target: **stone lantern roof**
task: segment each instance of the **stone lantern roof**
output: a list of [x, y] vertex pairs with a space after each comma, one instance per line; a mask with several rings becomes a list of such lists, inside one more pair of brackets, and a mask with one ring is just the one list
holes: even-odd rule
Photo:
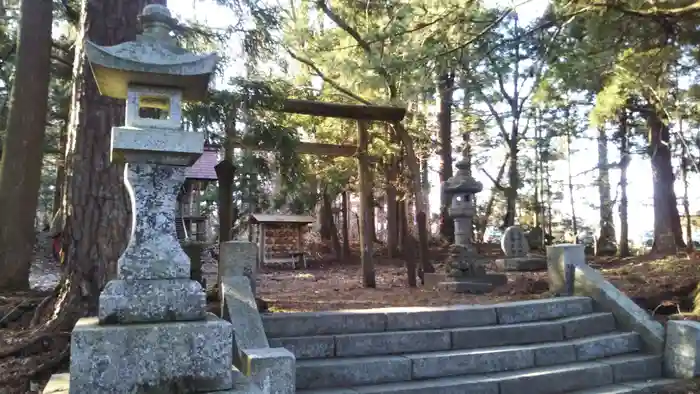
[[481, 192], [483, 189], [482, 183], [474, 179], [468, 172], [470, 164], [465, 160], [461, 160], [455, 164], [458, 169], [455, 175], [447, 180], [444, 185], [444, 191], [449, 194], [459, 194], [466, 193], [473, 194]]
[[190, 101], [200, 101], [205, 98], [210, 80], [219, 57], [214, 53], [201, 55], [192, 53], [178, 46], [174, 39], [170, 34], [178, 24], [166, 6], [156, 4], [146, 5], [139, 17], [144, 32], [137, 36], [136, 40], [112, 46], [100, 46], [88, 40], [85, 41], [85, 51], [101, 94], [118, 99], [127, 99], [127, 88], [129, 84], [167, 87], [181, 89], [183, 100]]

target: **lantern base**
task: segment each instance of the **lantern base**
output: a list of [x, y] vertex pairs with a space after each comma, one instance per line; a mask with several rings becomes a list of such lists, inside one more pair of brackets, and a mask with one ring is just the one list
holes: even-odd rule
[[206, 296], [199, 282], [187, 279], [172, 279], [170, 280], [135, 280], [131, 281], [119, 280], [113, 280], [108, 283], [99, 298], [99, 305], [98, 316], [101, 324], [135, 323], [179, 321], [203, 320], [206, 316]]
[[177, 166], [192, 166], [203, 153], [204, 139], [204, 133], [186, 132], [180, 129], [170, 129], [118, 127], [112, 127], [112, 136], [111, 160], [118, 162], [157, 164]]

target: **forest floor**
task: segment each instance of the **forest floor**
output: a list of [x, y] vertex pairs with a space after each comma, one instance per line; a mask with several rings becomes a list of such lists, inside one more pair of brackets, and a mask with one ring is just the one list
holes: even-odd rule
[[[258, 276], [258, 295], [268, 303], [271, 311], [309, 311], [369, 308], [391, 306], [416, 306], [491, 303], [548, 297], [547, 272], [509, 273], [509, 283], [488, 294], [480, 295], [458, 294], [423, 288], [408, 288], [406, 270], [402, 260], [385, 258], [381, 253], [375, 257], [377, 289], [362, 288], [357, 257], [344, 262], [324, 261], [310, 261], [308, 268], [293, 270], [288, 267], [266, 267]], [[665, 321], [669, 315], [692, 310], [692, 292], [700, 280], [700, 256], [679, 255], [666, 257], [640, 256], [628, 258], [591, 258], [590, 264], [601, 271], [609, 280], [635, 300], [641, 306], [653, 312], [660, 321]], [[30, 358], [26, 360], [2, 356], [2, 350], [30, 321], [33, 309], [47, 292], [55, 286], [60, 276], [60, 270], [50, 257], [50, 251], [37, 250], [37, 257], [30, 278], [34, 290], [29, 293], [0, 295], [0, 394], [39, 393], [47, 376], [39, 377], [27, 387], [11, 388], [8, 374], [1, 372], [32, 362]], [[203, 273], [209, 285], [216, 282], [217, 261], [209, 259], [203, 266]], [[497, 245], [483, 245], [480, 249], [481, 255], [496, 258], [501, 254]], [[686, 385], [668, 393], [700, 393], [700, 380], [697, 386], [690, 387]], [[431, 249], [431, 260], [443, 261], [446, 249], [436, 247]], [[442, 264], [435, 264], [438, 271], [442, 269]]]

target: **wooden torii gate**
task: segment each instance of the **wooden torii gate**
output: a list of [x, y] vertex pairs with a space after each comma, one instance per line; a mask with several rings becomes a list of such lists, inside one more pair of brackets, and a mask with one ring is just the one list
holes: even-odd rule
[[[373, 244], [370, 221], [372, 216], [370, 214], [371, 207], [367, 206], [371, 190], [368, 148], [369, 142], [369, 135], [368, 130], [370, 121], [397, 122], [404, 119], [406, 112], [405, 108], [390, 106], [344, 104], [303, 100], [287, 99], [282, 102], [281, 108], [274, 108], [275, 111], [315, 116], [351, 119], [356, 120], [358, 124], [358, 144], [354, 145], [301, 142], [296, 148], [297, 153], [336, 157], [349, 157], [356, 156], [358, 160], [358, 169], [360, 204], [360, 243], [363, 287], [376, 287], [376, 281], [373, 257]], [[256, 147], [247, 147], [237, 141], [234, 146], [264, 151], [270, 150]]]

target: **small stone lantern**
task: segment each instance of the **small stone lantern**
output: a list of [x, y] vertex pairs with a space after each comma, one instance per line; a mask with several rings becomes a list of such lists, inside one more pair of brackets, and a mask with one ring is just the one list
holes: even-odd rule
[[466, 159], [468, 152], [464, 152], [463, 159], [456, 163], [457, 171], [455, 175], [446, 181], [443, 185], [443, 192], [451, 197], [451, 205], [447, 211], [454, 223], [455, 240], [450, 249], [446, 276], [435, 275], [433, 280], [432, 274], [426, 274], [426, 283], [428, 283], [428, 275], [431, 275], [430, 283], [439, 289], [443, 289], [463, 293], [482, 293], [490, 291], [495, 287], [505, 283], [507, 279], [504, 275], [486, 274], [486, 260], [477, 254], [472, 243], [473, 221], [476, 211], [473, 201], [474, 195], [483, 190], [483, 185], [472, 177], [469, 172], [470, 164]]
[[181, 106], [183, 101], [196, 101], [204, 99], [218, 59], [216, 54], [196, 55], [178, 47], [171, 33], [177, 24], [164, 5], [147, 5], [140, 16], [143, 32], [136, 40], [105, 48], [85, 40], [85, 50], [101, 95], [127, 100], [125, 126], [112, 128], [112, 161], [126, 162], [126, 187], [129, 193], [132, 210], [131, 235], [126, 249], [118, 261], [118, 277], [107, 284], [99, 299], [98, 318], [81, 318], [72, 332], [69, 393], [76, 394], [203, 392], [230, 390], [233, 386], [233, 330], [231, 324], [206, 312], [205, 292], [199, 283], [190, 279], [190, 261], [177, 240], [175, 225], [176, 197], [185, 179], [185, 171], [203, 152], [203, 134], [184, 131], [181, 126]]
[[477, 193], [483, 191], [483, 185], [472, 177], [469, 173], [470, 164], [464, 159], [456, 163], [457, 171], [455, 175], [446, 181], [444, 185], [444, 192], [451, 196], [451, 204], [449, 208], [448, 213], [454, 222], [455, 231], [455, 240], [453, 244], [471, 247], [472, 243], [473, 219], [476, 214], [476, 210], [473, 204], [473, 196]]

